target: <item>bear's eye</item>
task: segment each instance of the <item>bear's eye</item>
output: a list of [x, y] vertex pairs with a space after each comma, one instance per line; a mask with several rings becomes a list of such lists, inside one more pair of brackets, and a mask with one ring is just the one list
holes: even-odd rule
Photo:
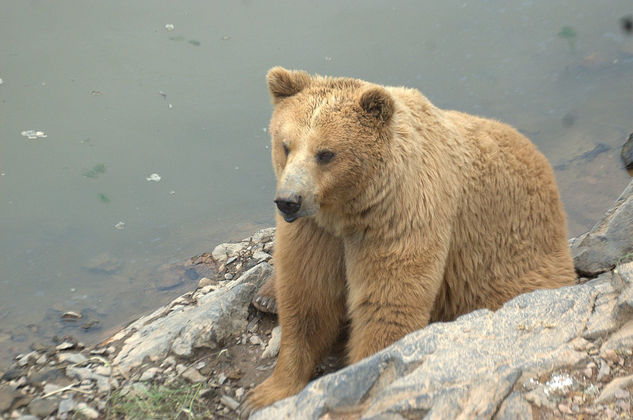
[[283, 149], [286, 156], [290, 155], [289, 154], [289, 149], [286, 143], [284, 143], [286, 142], [282, 143]]
[[319, 151], [316, 155], [316, 159], [318, 163], [322, 164], [326, 164], [330, 162], [335, 156], [335, 153], [331, 151], [327, 150], [321, 150], [323, 151]]

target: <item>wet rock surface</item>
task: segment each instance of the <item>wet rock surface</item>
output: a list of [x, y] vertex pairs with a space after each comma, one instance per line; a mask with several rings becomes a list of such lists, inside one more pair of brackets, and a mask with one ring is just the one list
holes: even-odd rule
[[[604, 418], [632, 418], [631, 397], [633, 386], [633, 265], [622, 253], [598, 278], [582, 279], [578, 285], [557, 290], [542, 290], [516, 297], [496, 312], [481, 310], [462, 316], [454, 322], [434, 324], [410, 334], [383, 351], [341, 371], [341, 357], [335, 354], [326, 359], [314, 373], [319, 377], [297, 395], [254, 413], [253, 419], [282, 418], [484, 418], [505, 419]], [[257, 311], [250, 303], [256, 291], [272, 274], [270, 253], [274, 245], [274, 229], [265, 229], [238, 243], [224, 244], [169, 269], [197, 287], [148, 315], [143, 316], [97, 346], [85, 348], [70, 336], [32, 346], [32, 351], [17, 356], [14, 365], [0, 375], [0, 417], [9, 418], [127, 417], [116, 410], [120, 398], [149, 395], [162, 387], [195, 389], [194, 403], [206, 408], [202, 418], [233, 418], [246, 393], [272, 373], [281, 335], [275, 316]], [[627, 208], [631, 185], [605, 217], [607, 226]], [[56, 315], [57, 322], [83, 322], [86, 314], [78, 312], [79, 317]]]
[[579, 274], [591, 277], [614, 268], [619, 261], [633, 252], [633, 196], [633, 181], [631, 181], [612, 207], [596, 225], [587, 233], [571, 241], [571, 248], [576, 268]]

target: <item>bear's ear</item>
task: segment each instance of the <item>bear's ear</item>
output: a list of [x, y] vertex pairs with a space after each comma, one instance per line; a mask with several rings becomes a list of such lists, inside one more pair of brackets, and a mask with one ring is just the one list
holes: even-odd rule
[[390, 94], [382, 87], [377, 86], [368, 89], [361, 95], [360, 102], [361, 108], [369, 115], [384, 123], [386, 123], [392, 117], [394, 110], [394, 103]]
[[310, 76], [307, 72], [301, 71], [290, 71], [278, 66], [269, 70], [266, 77], [268, 85], [274, 104], [276, 104], [283, 99], [294, 95], [298, 93], [310, 84], [311, 80]]

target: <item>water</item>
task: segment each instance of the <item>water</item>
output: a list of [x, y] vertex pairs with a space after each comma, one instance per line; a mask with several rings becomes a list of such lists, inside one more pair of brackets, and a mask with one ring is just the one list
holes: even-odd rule
[[[619, 148], [632, 128], [633, 38], [621, 32], [619, 19], [633, 11], [629, 0], [611, 1], [608, 6], [588, 0], [501, 2], [305, 2], [220, 2], [86, 1], [46, 0], [17, 2], [0, 0], [0, 289], [0, 366], [8, 364], [10, 354], [27, 349], [30, 342], [65, 333], [55, 311], [84, 311], [100, 321], [100, 328], [72, 332], [85, 342], [95, 342], [140, 312], [147, 311], [193, 287], [194, 282], [164, 293], [156, 290], [153, 272], [164, 263], [181, 262], [226, 240], [240, 239], [260, 227], [272, 225], [274, 184], [266, 128], [271, 109], [263, 75], [273, 65], [419, 88], [439, 106], [492, 117], [511, 123], [529, 136], [558, 168], [557, 173], [568, 215], [571, 236], [589, 229], [630, 180], [619, 160]], [[84, 267], [88, 260], [104, 253], [121, 266], [114, 274], [92, 273]], [[603, 152], [574, 160], [601, 143]], [[44, 136], [30, 139], [20, 133], [28, 130], [41, 131]], [[155, 173], [161, 177], [159, 182], [146, 180]]]

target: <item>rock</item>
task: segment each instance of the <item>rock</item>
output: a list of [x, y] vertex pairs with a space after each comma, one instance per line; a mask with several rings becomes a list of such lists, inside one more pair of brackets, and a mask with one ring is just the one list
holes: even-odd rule
[[153, 283], [156, 289], [162, 291], [172, 290], [184, 284], [189, 279], [186, 274], [186, 270], [183, 264], [163, 264], [154, 271], [151, 276]]
[[83, 268], [96, 273], [108, 274], [112, 274], [119, 270], [122, 264], [118, 259], [106, 253], [102, 253], [90, 259], [87, 263], [83, 265]]
[[269, 242], [274, 238], [275, 232], [275, 227], [270, 227], [272, 228], [268, 228], [262, 229], [256, 232], [252, 237], [252, 241], [255, 243], [262, 243]]
[[602, 352], [601, 357], [607, 361], [611, 363], [616, 363], [619, 359], [619, 357], [616, 352], [612, 349], [607, 349]]
[[13, 367], [9, 369], [2, 375], [1, 379], [4, 381], [10, 381], [20, 377], [23, 373], [23, 370], [17, 367]]
[[598, 370], [597, 380], [603, 382], [608, 379], [609, 374], [610, 376], [611, 370], [609, 366], [606, 361], [602, 360], [601, 361], [601, 365], [599, 371]]
[[107, 366], [97, 366], [94, 370], [95, 374], [103, 376], [110, 376], [112, 371], [111, 367]]
[[85, 402], [81, 402], [76, 405], [75, 410], [78, 413], [89, 419], [95, 419], [99, 417], [99, 415], [98, 411], [84, 403]]
[[182, 373], [182, 377], [189, 381], [189, 382], [194, 383], [204, 382], [207, 379], [199, 373], [195, 368], [191, 367], [190, 367]]
[[19, 420], [39, 420], [40, 418], [39, 416], [33, 415], [21, 415], [16, 419]]
[[621, 152], [621, 156], [624, 163], [627, 169], [633, 169], [633, 133], [631, 133], [622, 148]]
[[148, 381], [152, 380], [160, 370], [160, 369], [155, 367], [151, 367], [144, 371], [140, 378], [139, 379], [140, 382]]
[[216, 284], [216, 282], [206, 277], [204, 277], [199, 280], [197, 288], [200, 289], [207, 286], [212, 286]]
[[596, 400], [596, 404], [603, 404], [608, 402], [617, 398], [615, 393], [626, 388], [627, 388], [633, 384], [633, 374], [628, 376], [614, 379], [608, 384], [604, 388]]
[[75, 344], [71, 342], [67, 341], [65, 341], [60, 344], [56, 346], [56, 350], [59, 351], [67, 350], [75, 347]]
[[57, 410], [58, 406], [58, 402], [53, 399], [46, 399], [36, 398], [29, 403], [28, 408], [29, 412], [34, 415], [40, 417], [46, 417], [50, 415]]
[[80, 353], [61, 353], [57, 355], [59, 363], [61, 363], [66, 362], [74, 364], [78, 364], [83, 363], [87, 361], [86, 357]]
[[267, 261], [273, 257], [269, 254], [265, 252], [261, 251], [258, 251], [253, 254], [252, 258], [257, 262]]
[[14, 401], [14, 400], [18, 399], [21, 395], [18, 391], [12, 390], [5, 386], [0, 387], [0, 414], [10, 409]]
[[71, 311], [67, 311], [61, 315], [62, 320], [67, 320], [65, 321], [73, 320], [77, 320], [82, 318], [82, 315], [76, 312]]
[[52, 392], [54, 392], [62, 388], [62, 387], [56, 384], [48, 383], [44, 385], [43, 390], [43, 394], [46, 395]]
[[276, 357], [279, 352], [280, 347], [281, 333], [281, 326], [276, 326], [272, 331], [270, 340], [266, 348], [262, 354], [262, 358], [269, 358]]
[[612, 269], [620, 259], [623, 256], [633, 252], [633, 179], [611, 208], [595, 226], [590, 231], [573, 241], [571, 248], [577, 272], [584, 276], [592, 277], [598, 274]]
[[257, 335], [253, 335], [249, 338], [249, 342], [253, 345], [259, 345], [263, 344], [262, 340]]
[[212, 349], [220, 347], [222, 343], [245, 329], [247, 325], [248, 306], [255, 292], [271, 275], [272, 267], [266, 263], [261, 263], [224, 287], [200, 296], [194, 304], [186, 306], [178, 311], [170, 311], [170, 306], [162, 307], [153, 313], [138, 320], [115, 336], [127, 336], [120, 351], [113, 361], [114, 366], [132, 367], [139, 366], [145, 357], [154, 356], [160, 359], [166, 357], [170, 351], [179, 356], [189, 357], [195, 349], [207, 348]]
[[74, 410], [76, 406], [76, 405], [75, 401], [71, 398], [67, 398], [60, 401], [58, 408], [58, 415], [63, 415], [61, 414], [67, 413]]
[[226, 243], [216, 246], [212, 252], [212, 255], [215, 260], [221, 263], [226, 262], [231, 258], [237, 257], [248, 245], [247, 243], [242, 242], [238, 243]]
[[[253, 419], [284, 418], [317, 418], [343, 409], [363, 418], [395, 418], [406, 417], [451, 418], [491, 418], [497, 411], [520, 378], [534, 377], [565, 366], [577, 366], [588, 361], [587, 352], [574, 350], [575, 338], [582, 336], [586, 324], [594, 315], [594, 304], [603, 294], [614, 292], [606, 279], [553, 290], [540, 290], [516, 297], [497, 311], [479, 310], [465, 315], [450, 323], [436, 323], [408, 335], [390, 347], [356, 364], [313, 381], [297, 395], [280, 401], [273, 405], [254, 413]], [[549, 388], [554, 390], [553, 381]]]

